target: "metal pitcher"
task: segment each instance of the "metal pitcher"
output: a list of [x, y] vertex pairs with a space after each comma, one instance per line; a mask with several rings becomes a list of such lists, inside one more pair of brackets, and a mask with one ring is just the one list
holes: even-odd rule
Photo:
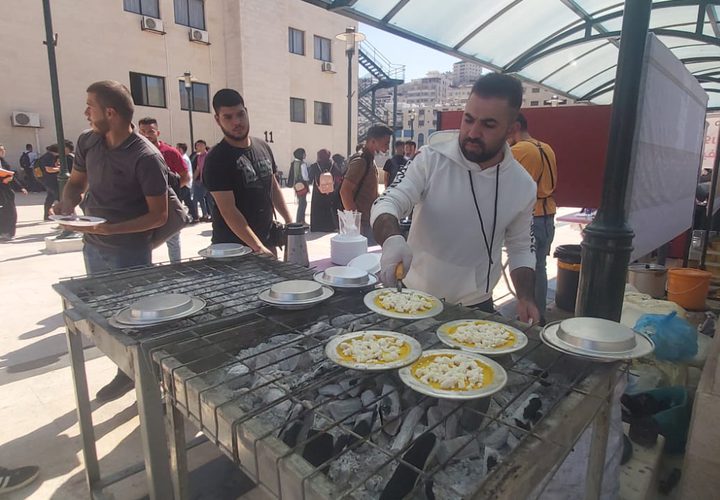
[[284, 252], [284, 261], [289, 262], [308, 267], [309, 263], [306, 238], [305, 236], [309, 229], [306, 225], [298, 223], [286, 224], [287, 243]]

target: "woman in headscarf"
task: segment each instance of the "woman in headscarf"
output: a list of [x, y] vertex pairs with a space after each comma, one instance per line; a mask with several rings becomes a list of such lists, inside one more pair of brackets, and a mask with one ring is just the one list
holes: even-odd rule
[[339, 169], [332, 163], [330, 150], [324, 149], [317, 152], [317, 161], [310, 166], [309, 177], [313, 187], [311, 203], [311, 232], [332, 232], [337, 231], [337, 219], [336, 206], [338, 183], [341, 176]]

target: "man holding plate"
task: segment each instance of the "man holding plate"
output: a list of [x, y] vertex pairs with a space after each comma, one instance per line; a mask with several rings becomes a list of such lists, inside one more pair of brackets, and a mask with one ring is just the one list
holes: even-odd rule
[[[503, 246], [507, 249], [510, 273], [518, 296], [517, 313], [521, 321], [539, 322], [540, 316], [534, 301], [535, 260], [531, 229], [533, 209], [536, 198], [536, 183], [513, 157], [505, 141], [516, 126], [516, 119], [522, 100], [522, 87], [520, 81], [508, 75], [488, 74], [476, 81], [466, 104], [459, 132], [441, 132], [398, 173], [394, 183], [373, 203], [371, 221], [376, 239], [382, 244], [381, 279], [387, 285], [395, 286], [397, 264], [403, 264], [403, 281], [409, 288], [421, 290], [448, 301], [493, 312], [492, 291], [502, 274], [501, 255]], [[413, 212], [413, 221], [407, 241], [403, 238], [398, 220]]]

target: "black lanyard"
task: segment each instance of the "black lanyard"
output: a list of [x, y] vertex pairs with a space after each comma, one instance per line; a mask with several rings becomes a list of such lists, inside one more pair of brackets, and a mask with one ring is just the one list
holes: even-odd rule
[[492, 249], [494, 245], [494, 240], [496, 229], [498, 206], [499, 184], [499, 162], [496, 166], [496, 178], [495, 189], [494, 206], [493, 223], [490, 241], [489, 244], [484, 225], [484, 221], [478, 204], [473, 182], [472, 171], [468, 171], [472, 195], [478, 217], [480, 221], [481, 229], [485, 246], [487, 250], [489, 261], [486, 282], [486, 293], [489, 293], [489, 284], [491, 269], [493, 264]]

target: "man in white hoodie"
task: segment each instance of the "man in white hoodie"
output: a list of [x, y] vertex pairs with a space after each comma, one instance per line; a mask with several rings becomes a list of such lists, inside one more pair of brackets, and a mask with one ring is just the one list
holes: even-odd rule
[[[537, 322], [541, 317], [534, 302], [534, 276], [535, 258], [531, 230], [533, 209], [536, 199], [536, 183], [513, 157], [505, 141], [516, 125], [516, 119], [522, 100], [522, 87], [520, 81], [508, 75], [488, 74], [477, 80], [466, 104], [459, 133], [455, 131], [438, 133], [396, 177], [394, 182], [374, 203], [371, 214], [374, 235], [382, 246], [381, 277], [384, 283], [394, 286], [396, 266], [402, 262], [405, 271], [404, 282], [408, 287], [425, 291], [453, 303], [460, 303], [493, 312], [492, 292], [501, 275], [501, 253], [504, 245], [507, 249], [510, 273], [518, 298], [517, 313], [520, 320]], [[402, 237], [398, 220], [413, 211], [413, 221], [407, 241]]]

